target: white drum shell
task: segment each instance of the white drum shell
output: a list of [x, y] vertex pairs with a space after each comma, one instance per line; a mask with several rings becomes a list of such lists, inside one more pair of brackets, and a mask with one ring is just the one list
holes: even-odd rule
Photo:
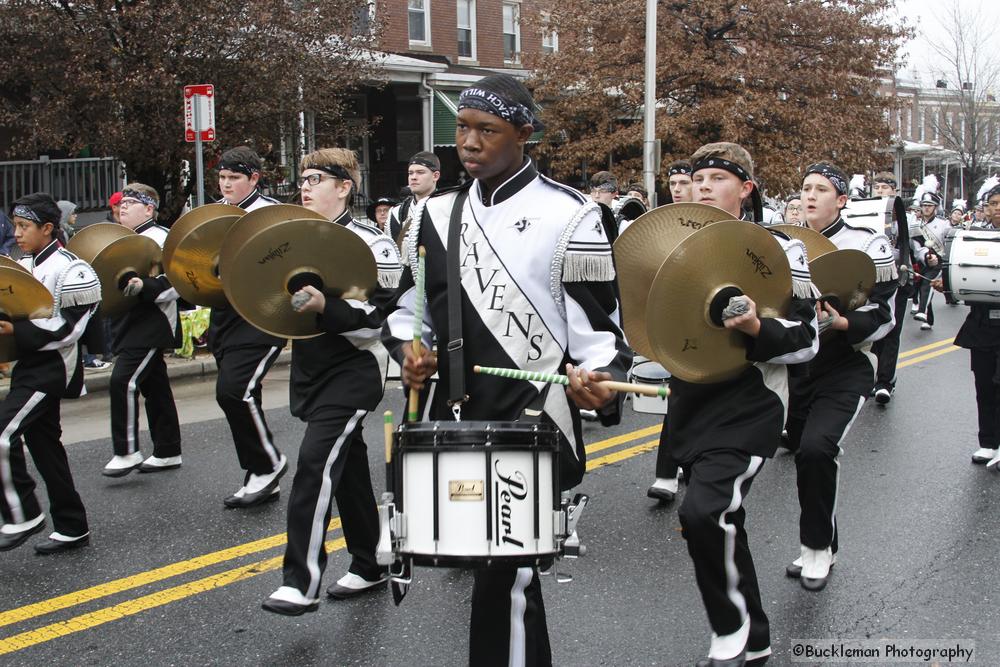
[[888, 234], [892, 228], [894, 198], [878, 198], [853, 199], [848, 201], [842, 212], [845, 221], [855, 227], [864, 227], [881, 234]]
[[972, 303], [1000, 303], [1000, 231], [976, 230], [959, 231], [952, 240], [948, 263], [945, 269], [948, 273], [947, 288], [951, 290], [954, 299]]
[[[466, 451], [437, 451], [437, 488], [434, 484], [434, 454], [430, 451], [409, 451], [402, 454], [404, 526], [399, 547], [400, 554], [435, 557], [481, 558], [547, 556], [557, 553], [555, 513], [553, 509], [553, 454], [547, 451], [538, 452], [538, 478], [536, 483], [532, 450], [491, 450], [478, 449]], [[482, 482], [482, 496], [477, 499], [452, 499], [453, 484]], [[434, 497], [438, 500], [438, 540], [434, 539]], [[487, 516], [486, 483], [492, 484], [492, 508]], [[538, 514], [538, 539], [534, 529], [536, 510]], [[492, 539], [487, 537], [488, 522], [492, 529]]]

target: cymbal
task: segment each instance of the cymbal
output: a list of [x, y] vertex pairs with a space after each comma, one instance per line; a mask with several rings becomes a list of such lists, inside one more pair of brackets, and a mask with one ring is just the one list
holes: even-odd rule
[[20, 270], [30, 274], [31, 272], [26, 268], [16, 261], [6, 256], [0, 255], [0, 267], [6, 268], [10, 268]]
[[[0, 267], [0, 312], [12, 321], [52, 317], [54, 302], [53, 294], [28, 271], [14, 269], [5, 265]], [[12, 361], [19, 357], [13, 335], [0, 336], [0, 362]]]
[[679, 244], [657, 272], [649, 292], [646, 317], [647, 335], [653, 352], [651, 356], [677, 377], [688, 382], [707, 383], [720, 382], [734, 378], [748, 366], [745, 335], [737, 331], [725, 329], [720, 320], [716, 323], [713, 319], [733, 295], [746, 294], [755, 302], [760, 317], [774, 317], [786, 314], [791, 300], [791, 271], [779, 241], [764, 228], [743, 221], [722, 221], [700, 230]]
[[779, 224], [768, 227], [768, 229], [773, 229], [781, 232], [793, 239], [800, 240], [805, 244], [807, 257], [810, 263], [815, 259], [820, 256], [837, 250], [837, 246], [821, 233], [816, 231], [811, 228], [790, 224]]
[[255, 210], [243, 216], [227, 235], [220, 252], [219, 267], [225, 294], [229, 302], [244, 319], [265, 333], [286, 338], [308, 338], [321, 334], [314, 313], [297, 313], [291, 306], [290, 295], [305, 285], [314, 285], [330, 298], [366, 299], [377, 285], [376, 265], [370, 249], [358, 235], [314, 212], [296, 205], [276, 205]]
[[191, 303], [204, 306], [221, 307], [228, 305], [218, 273], [219, 253], [224, 239], [230, 228], [245, 212], [238, 207], [224, 204], [209, 204], [193, 209], [179, 218], [170, 229], [163, 246], [163, 261], [165, 273], [180, 296]]
[[623, 325], [627, 340], [632, 349], [643, 356], [652, 357], [652, 352], [646, 333], [647, 296], [654, 278], [661, 265], [675, 247], [693, 233], [709, 224], [722, 220], [734, 220], [733, 216], [717, 207], [694, 203], [676, 203], [655, 208], [636, 218], [618, 238], [613, 247], [617, 274], [621, 293]]
[[99, 251], [90, 263], [99, 277], [102, 297], [101, 312], [111, 318], [124, 314], [138, 302], [138, 296], [126, 297], [121, 290], [130, 277], [148, 277], [158, 273], [162, 254], [161, 248], [153, 239], [131, 232], [131, 234], [115, 240]]
[[863, 251], [852, 249], [844, 249], [825, 254], [815, 260], [810, 260], [809, 265], [812, 280], [821, 294], [821, 298], [829, 300], [832, 306], [842, 314], [852, 311], [865, 304], [876, 282], [876, 270], [873, 260]]
[[120, 238], [127, 236], [135, 235], [135, 232], [122, 225], [115, 223], [99, 223], [86, 226], [75, 234], [68, 242], [67, 249], [85, 261], [91, 264], [99, 252], [112, 242]]

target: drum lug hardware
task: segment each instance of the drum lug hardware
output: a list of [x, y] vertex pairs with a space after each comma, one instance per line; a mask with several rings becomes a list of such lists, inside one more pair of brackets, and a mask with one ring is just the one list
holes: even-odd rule
[[378, 543], [376, 549], [376, 560], [379, 565], [390, 565], [394, 559], [394, 548], [399, 537], [397, 529], [397, 516], [394, 504], [394, 495], [390, 492], [384, 492], [382, 496], [382, 503], [378, 505], [380, 531]]
[[567, 558], [577, 558], [586, 554], [586, 546], [581, 543], [576, 527], [581, 515], [589, 500], [587, 494], [576, 494], [571, 502], [564, 497], [563, 502], [566, 520], [565, 529], [565, 537], [562, 547], [563, 556]]

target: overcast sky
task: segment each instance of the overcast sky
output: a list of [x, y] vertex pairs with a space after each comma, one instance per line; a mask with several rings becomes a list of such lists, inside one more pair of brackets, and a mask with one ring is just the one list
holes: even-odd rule
[[[940, 39], [948, 34], [941, 26], [941, 20], [946, 17], [949, 4], [955, 0], [896, 0], [896, 7], [898, 15], [905, 18], [908, 24], [916, 29], [916, 36], [904, 49], [907, 72], [912, 65], [924, 74], [933, 71], [935, 55], [933, 51], [928, 45], [928, 39]], [[980, 11], [983, 20], [979, 24], [989, 26], [990, 32], [994, 34], [1000, 22], [1000, 0], [957, 0], [960, 10], [966, 14]]]

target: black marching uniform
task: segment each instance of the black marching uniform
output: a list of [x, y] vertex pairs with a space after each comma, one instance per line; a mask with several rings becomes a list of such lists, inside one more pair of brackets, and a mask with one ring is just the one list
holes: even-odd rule
[[[885, 389], [891, 393], [895, 390], [897, 368], [901, 334], [909, 299], [913, 296], [915, 289], [912, 279], [905, 280], [900, 275], [899, 284], [894, 299], [893, 311], [895, 320], [894, 326], [885, 336], [874, 343], [871, 350], [877, 359], [877, 367], [875, 385], [875, 390]], [[896, 228], [893, 243], [893, 251], [894, 261], [898, 267], [903, 257], [903, 249], [901, 245], [907, 243], [907, 235], [900, 234]], [[899, 222], [893, 221], [893, 228], [898, 227]], [[907, 224], [907, 220], [903, 220], [901, 224]]]
[[[800, 541], [802, 547], [818, 551], [830, 548], [835, 555], [838, 548], [836, 515], [842, 448], [850, 427], [873, 388], [877, 360], [870, 351], [871, 344], [886, 335], [894, 326], [894, 299], [898, 284], [898, 275], [890, 241], [886, 236], [863, 227], [853, 227], [839, 218], [821, 232], [839, 248], [866, 251], [876, 266], [876, 283], [866, 303], [852, 311], [839, 313], [849, 321], [848, 331], [826, 331], [822, 337], [819, 353], [811, 362], [793, 369], [789, 381], [791, 399], [787, 427], [789, 448], [795, 451], [800, 517]], [[810, 577], [806, 567], [802, 576]]]
[[1000, 446], [1000, 366], [1000, 304], [973, 303], [970, 308], [970, 312], [955, 338], [954, 345], [970, 350], [971, 369], [973, 373], [976, 394], [979, 448], [996, 451]]
[[708, 658], [730, 660], [745, 651], [747, 660], [764, 658], [771, 654], [769, 624], [762, 603], [745, 527], [745, 498], [765, 459], [774, 456], [786, 417], [788, 402], [788, 365], [810, 360], [819, 349], [813, 289], [803, 244], [771, 230], [781, 244], [793, 273], [793, 293], [788, 314], [782, 318], [762, 318], [758, 338], [746, 337], [748, 367], [735, 379], [720, 383], [694, 384], [672, 377], [666, 425], [669, 453], [684, 468], [687, 487], [678, 515], [713, 633]]
[[[177, 412], [164, 359], [164, 350], [181, 347], [181, 328], [177, 304], [178, 294], [164, 274], [156, 277], [141, 276], [143, 287], [138, 296], [139, 301], [126, 313], [116, 318], [113, 323], [116, 333], [112, 348], [117, 357], [111, 376], [109, 390], [111, 405], [112, 438], [115, 455], [125, 456], [139, 451], [139, 392], [143, 397], [156, 459], [181, 456], [181, 437]], [[169, 231], [151, 219], [136, 227], [135, 232], [151, 238], [161, 247]]]
[[28, 472], [24, 454], [25, 444], [46, 485], [55, 532], [50, 539], [62, 542], [72, 542], [86, 538], [89, 532], [85, 509], [75, 486], [61, 439], [60, 402], [62, 398], [77, 398], [85, 392], [78, 342], [100, 300], [100, 283], [92, 268], [67, 250], [62, 249], [58, 241], [54, 241], [36, 255], [26, 255], [18, 261], [53, 293], [55, 310], [51, 318], [13, 322], [13, 336], [20, 358], [14, 367], [9, 394], [0, 405], [0, 509], [4, 523], [13, 528], [26, 523], [24, 530], [39, 530], [43, 512], [34, 493], [35, 483]]
[[[262, 382], [288, 341], [259, 330], [242, 318], [232, 307], [212, 308], [209, 338], [212, 351], [217, 363], [216, 399], [229, 424], [240, 465], [248, 474], [263, 475], [275, 472], [281, 464], [282, 455], [275, 445], [267, 423], [262, 405]], [[279, 203], [277, 200], [262, 195], [259, 189], [255, 189], [236, 206], [248, 212]]]
[[382, 399], [389, 357], [379, 340], [385, 310], [399, 282], [401, 270], [396, 244], [376, 227], [353, 220], [348, 210], [330, 224], [340, 224], [360, 236], [370, 247], [378, 267], [379, 286], [367, 302], [327, 297], [324, 313], [314, 315], [324, 334], [313, 338], [293, 340], [290, 387], [290, 412], [307, 423], [288, 504], [288, 540], [284, 558], [282, 587], [269, 597], [302, 605], [314, 605], [318, 601], [321, 579], [327, 560], [324, 538], [330, 518], [332, 500], [336, 498], [351, 563], [348, 571], [372, 582], [384, 577], [384, 569], [377, 564], [375, 554], [379, 533], [378, 515], [362, 428], [363, 419]]
[[[560, 435], [560, 485], [564, 491], [580, 482], [586, 465], [579, 412], [561, 388], [545, 391], [543, 385], [472, 373], [474, 364], [561, 374], [567, 362], [624, 379], [632, 357], [621, 330], [611, 251], [597, 206], [575, 191], [539, 175], [528, 157], [519, 171], [500, 186], [484, 201], [478, 180], [433, 195], [418, 209], [403, 247], [409, 263], [397, 294], [397, 309], [387, 318], [382, 339], [392, 356], [403, 363], [402, 345], [413, 338], [415, 301], [414, 274], [417, 246], [426, 247], [424, 344], [449, 339], [447, 260], [460, 258], [461, 308], [465, 392], [470, 397], [460, 410], [464, 420], [520, 420], [528, 409], [541, 409], [540, 420], [557, 425]], [[471, 606], [469, 665], [549, 665], [552, 662], [539, 576], [535, 568], [490, 567], [475, 570]], [[451, 392], [450, 360], [443, 350], [439, 357], [439, 380], [429, 408], [430, 419], [452, 421], [455, 417], [446, 400]], [[459, 248], [448, 248], [448, 230], [454, 204], [463, 193], [469, 194], [461, 210]], [[620, 398], [597, 413], [605, 424], [618, 423]]]

